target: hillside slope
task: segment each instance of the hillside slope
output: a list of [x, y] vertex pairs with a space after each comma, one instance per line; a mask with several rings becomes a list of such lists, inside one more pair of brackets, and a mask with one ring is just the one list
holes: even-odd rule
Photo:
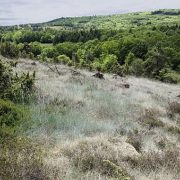
[[[180, 142], [179, 144], [180, 130], [179, 126], [180, 120], [180, 97], [179, 99], [180, 87], [177, 85], [166, 84], [142, 78], [129, 77], [125, 78], [119, 77], [115, 78], [110, 74], [105, 74], [105, 80], [97, 79], [91, 76], [95, 73], [83, 70], [79, 70], [60, 65], [33, 63], [33, 61], [21, 59], [16, 70], [19, 74], [23, 71], [37, 72], [36, 86], [38, 91], [39, 103], [32, 106], [31, 109], [35, 123], [33, 128], [28, 133], [32, 138], [37, 139], [45, 146], [49, 148], [47, 157], [45, 161], [49, 169], [49, 175], [50, 179], [56, 179], [55, 177], [62, 179], [106, 179], [111, 177], [118, 178], [132, 177], [137, 180], [144, 179], [162, 179], [160, 180], [178, 179], [179, 175], [180, 159]], [[109, 172], [112, 167], [125, 170], [123, 174], [115, 173], [117, 169], [113, 171]], [[124, 84], [129, 84], [131, 88], [125, 88]]]

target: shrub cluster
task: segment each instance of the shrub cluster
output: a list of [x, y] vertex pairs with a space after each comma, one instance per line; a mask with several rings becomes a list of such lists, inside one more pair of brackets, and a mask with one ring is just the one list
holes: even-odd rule
[[21, 76], [15, 75], [13, 74], [11, 66], [7, 63], [2, 60], [0, 60], [0, 98], [3, 99], [8, 99], [15, 102], [27, 102], [33, 93], [34, 89], [35, 72], [32, 76], [28, 73]]

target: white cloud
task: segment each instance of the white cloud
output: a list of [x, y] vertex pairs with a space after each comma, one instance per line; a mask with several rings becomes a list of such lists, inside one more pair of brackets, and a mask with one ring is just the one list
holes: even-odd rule
[[147, 1], [141, 0], [0, 0], [0, 25], [24, 23], [37, 22], [47, 21], [56, 18], [64, 16], [64, 17], [69, 16], [78, 16], [89, 15], [108, 14], [125, 12], [136, 11], [143, 11], [155, 9], [166, 8], [180, 8], [180, 0], [145, 0]]

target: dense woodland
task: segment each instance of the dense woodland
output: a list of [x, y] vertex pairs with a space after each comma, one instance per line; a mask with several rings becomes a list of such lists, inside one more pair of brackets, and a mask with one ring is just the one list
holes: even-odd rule
[[3, 56], [10, 58], [16, 58], [20, 57], [67, 64], [71, 66], [81, 67], [108, 72], [116, 73], [120, 75], [130, 74], [138, 76], [144, 76], [158, 79], [162, 81], [175, 83], [180, 82], [180, 78], [179, 74], [180, 70], [180, 33], [179, 10], [162, 10], [149, 13], [136, 13], [125, 15], [99, 16], [76, 18], [61, 18], [48, 23], [40, 24], [26, 25], [10, 27], [1, 27], [0, 36], [1, 42], [0, 51]]

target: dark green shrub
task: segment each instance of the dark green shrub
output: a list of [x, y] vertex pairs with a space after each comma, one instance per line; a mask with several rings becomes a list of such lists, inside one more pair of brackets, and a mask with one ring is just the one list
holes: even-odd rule
[[0, 97], [1, 99], [4, 95], [5, 93], [6, 95], [7, 89], [11, 86], [12, 78], [13, 78], [12, 71], [9, 65], [8, 67], [8, 64], [3, 62], [4, 61], [0, 60]]
[[130, 67], [130, 73], [134, 74], [132, 75], [141, 76], [142, 75], [144, 71], [143, 72], [144, 64], [143, 60], [139, 59], [135, 59], [132, 63]]
[[171, 72], [164, 73], [161, 77], [161, 80], [165, 82], [172, 83], [180, 83], [180, 74], [176, 72], [171, 71]]
[[18, 58], [19, 54], [19, 50], [16, 44], [9, 42], [4, 42], [6, 43], [1, 43], [0, 48], [0, 52], [2, 56], [9, 58]]
[[35, 73], [33, 75], [29, 75], [29, 73], [25, 74], [21, 75], [23, 76], [14, 75], [12, 72], [12, 70], [9, 64], [4, 62], [1, 59], [0, 61], [0, 98], [2, 99], [6, 98], [16, 102], [25, 101], [29, 101], [30, 97], [32, 97], [34, 91], [34, 87]]
[[169, 68], [169, 58], [163, 49], [159, 47], [155, 47], [155, 48], [148, 52], [148, 57], [146, 61], [144, 63], [144, 71], [146, 76], [153, 78], [159, 78], [159, 76], [160, 76], [163, 69]]
[[125, 73], [128, 74], [130, 73], [130, 70], [131, 64], [135, 61], [136, 57], [135, 56], [131, 51], [127, 56], [125, 60], [124, 69]]
[[21, 119], [22, 119], [23, 115], [22, 111], [13, 103], [11, 101], [5, 100], [7, 101], [0, 99], [0, 127], [7, 126], [8, 126], [12, 127], [17, 125]]

